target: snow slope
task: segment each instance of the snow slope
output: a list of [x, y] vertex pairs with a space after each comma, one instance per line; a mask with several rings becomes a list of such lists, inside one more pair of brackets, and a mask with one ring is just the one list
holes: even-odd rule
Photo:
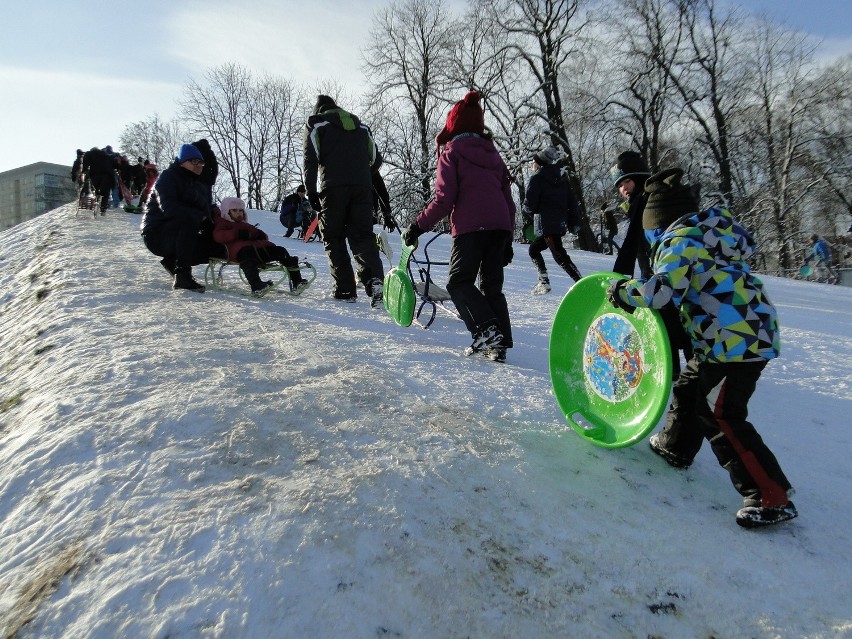
[[[171, 291], [169, 277], [139, 240], [138, 217], [113, 209], [102, 219], [77, 219], [68, 205], [0, 234], [0, 637], [437, 637], [666, 637], [852, 637], [850, 414], [852, 410], [852, 289], [768, 277], [766, 283], [783, 321], [783, 358], [768, 365], [751, 405], [751, 416], [796, 487], [799, 519], [774, 529], [746, 532], [733, 522], [741, 500], [706, 446], [688, 471], [672, 470], [642, 442], [628, 449], [606, 450], [590, 445], [567, 428], [550, 390], [547, 357], [550, 322], [570, 281], [548, 258], [554, 295], [531, 297], [535, 271], [520, 245], [506, 277], [516, 343], [505, 366], [459, 355], [469, 340], [459, 319], [440, 313], [431, 329], [398, 327], [362, 295], [354, 306], [333, 301], [322, 246], [283, 238], [274, 213], [251, 213], [272, 238], [318, 266], [319, 279], [300, 299], [273, 295], [263, 299]], [[610, 269], [612, 257], [571, 251], [582, 273]], [[446, 259], [449, 241], [440, 237], [436, 257]]]

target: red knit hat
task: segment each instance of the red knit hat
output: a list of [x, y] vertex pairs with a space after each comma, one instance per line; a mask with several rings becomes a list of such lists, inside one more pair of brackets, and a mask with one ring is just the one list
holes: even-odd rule
[[480, 94], [476, 91], [469, 91], [461, 101], [455, 103], [448, 115], [445, 126], [435, 139], [438, 149], [456, 136], [463, 133], [475, 133], [480, 134], [484, 133], [484, 114], [480, 102]]

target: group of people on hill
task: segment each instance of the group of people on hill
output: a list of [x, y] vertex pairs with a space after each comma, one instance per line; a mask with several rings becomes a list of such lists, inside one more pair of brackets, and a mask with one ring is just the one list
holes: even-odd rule
[[[83, 208], [89, 208], [89, 201], [103, 214], [111, 203], [114, 208], [118, 208], [123, 198], [127, 207], [141, 206], [148, 195], [158, 175], [157, 166], [148, 160], [141, 157], [132, 165], [126, 156], [114, 152], [111, 145], [102, 148], [93, 147], [87, 151], [77, 149], [71, 172], [71, 178], [77, 189], [78, 200]], [[133, 197], [138, 197], [137, 204], [132, 201]]]
[[[682, 354], [687, 365], [675, 368], [672, 404], [663, 431], [650, 437], [650, 448], [673, 467], [688, 468], [705, 438], [745, 501], [735, 520], [743, 527], [767, 526], [798, 516], [789, 497], [793, 490], [776, 459], [747, 418], [747, 404], [768, 361], [780, 355], [777, 312], [745, 260], [756, 250], [753, 238], [724, 207], [700, 211], [697, 189], [681, 183], [683, 171], [673, 167], [652, 175], [642, 155], [629, 150], [619, 155], [611, 171], [613, 184], [628, 204], [628, 228], [613, 269], [624, 277], [613, 282], [606, 294], [615, 308], [653, 307], [662, 312], [676, 363]], [[451, 239], [447, 290], [472, 339], [466, 355], [480, 354], [503, 363], [514, 339], [504, 287], [504, 268], [512, 261], [515, 212], [511, 176], [486, 127], [480, 94], [472, 90], [454, 104], [436, 141], [438, 160], [433, 198], [401, 233], [404, 243], [414, 247], [420, 236], [448, 217]], [[387, 229], [397, 227], [389, 208], [386, 188], [380, 196], [375, 180], [383, 160], [370, 130], [358, 117], [340, 108], [330, 96], [320, 95], [306, 126], [304, 145], [304, 185], [295, 194], [318, 213], [318, 224], [330, 268], [333, 299], [355, 302], [359, 282], [374, 306], [383, 299], [383, 268], [373, 230], [375, 211], [380, 211]], [[239, 261], [253, 289], [266, 286], [252, 269], [261, 261], [292, 263], [293, 258], [246, 221], [244, 201], [231, 197], [214, 206], [212, 192], [218, 166], [206, 140], [183, 145], [174, 163], [157, 178], [141, 227], [144, 243], [174, 278], [174, 288], [204, 291], [191, 275], [191, 267], [215, 257]], [[562, 236], [578, 222], [576, 200], [558, 166], [557, 149], [545, 148], [535, 155], [523, 211], [532, 218], [537, 234], [528, 251], [539, 275], [534, 294], [551, 291], [541, 252], [549, 248], [557, 264], [576, 281], [582, 276], [562, 246]]]

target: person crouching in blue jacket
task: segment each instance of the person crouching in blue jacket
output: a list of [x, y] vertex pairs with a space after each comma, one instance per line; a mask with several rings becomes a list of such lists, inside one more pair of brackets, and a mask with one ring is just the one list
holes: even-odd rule
[[626, 279], [613, 282], [607, 294], [614, 306], [629, 309], [636, 307], [660, 308], [671, 301], [679, 310], [680, 318], [691, 339], [695, 353], [673, 385], [673, 403], [663, 430], [649, 439], [651, 449], [674, 467], [688, 468], [706, 437], [721, 466], [728, 470], [735, 489], [743, 496], [744, 504], [735, 517], [738, 525], [749, 528], [771, 525], [797, 517], [797, 510], [789, 499], [792, 489], [776, 458], [747, 418], [748, 402], [767, 363], [780, 355], [780, 336], [777, 313], [764, 290], [762, 282], [751, 271], [746, 261], [755, 251], [755, 241], [726, 209], [714, 208], [698, 213], [698, 202], [693, 189], [680, 183], [684, 171], [673, 167], [649, 177], [644, 188], [649, 197], [641, 220], [651, 247], [653, 273], [649, 279]]
[[226, 257], [224, 247], [208, 242], [201, 232], [204, 222], [212, 226], [214, 211], [210, 187], [200, 179], [206, 163], [201, 152], [193, 144], [183, 144], [175, 162], [160, 174], [150, 195], [141, 225], [143, 241], [150, 252], [162, 258], [161, 264], [174, 277], [173, 288], [203, 293], [206, 288], [192, 277], [192, 265], [206, 263], [210, 257]]

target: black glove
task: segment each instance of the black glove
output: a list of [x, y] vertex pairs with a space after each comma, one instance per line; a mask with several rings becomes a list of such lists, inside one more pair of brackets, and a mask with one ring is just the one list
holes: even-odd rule
[[388, 212], [383, 213], [384, 222], [383, 226], [388, 232], [392, 232], [396, 229], [396, 225], [392, 215], [389, 210]]
[[311, 206], [315, 211], [319, 212], [322, 208], [319, 196], [317, 193], [308, 193], [308, 200]]
[[621, 300], [619, 296], [619, 290], [625, 287], [628, 281], [627, 279], [620, 279], [610, 285], [607, 290], [607, 299], [615, 308], [619, 308], [630, 314], [631, 314], [635, 311], [634, 307]]
[[514, 256], [513, 246], [511, 240], [506, 243], [504, 251], [503, 264], [504, 267], [511, 263]]
[[252, 239], [252, 232], [247, 229], [238, 229], [238, 239], [245, 241], [248, 241]]
[[417, 239], [424, 231], [420, 229], [416, 222], [413, 222], [401, 233], [403, 241], [407, 246], [416, 246], [417, 242]]

